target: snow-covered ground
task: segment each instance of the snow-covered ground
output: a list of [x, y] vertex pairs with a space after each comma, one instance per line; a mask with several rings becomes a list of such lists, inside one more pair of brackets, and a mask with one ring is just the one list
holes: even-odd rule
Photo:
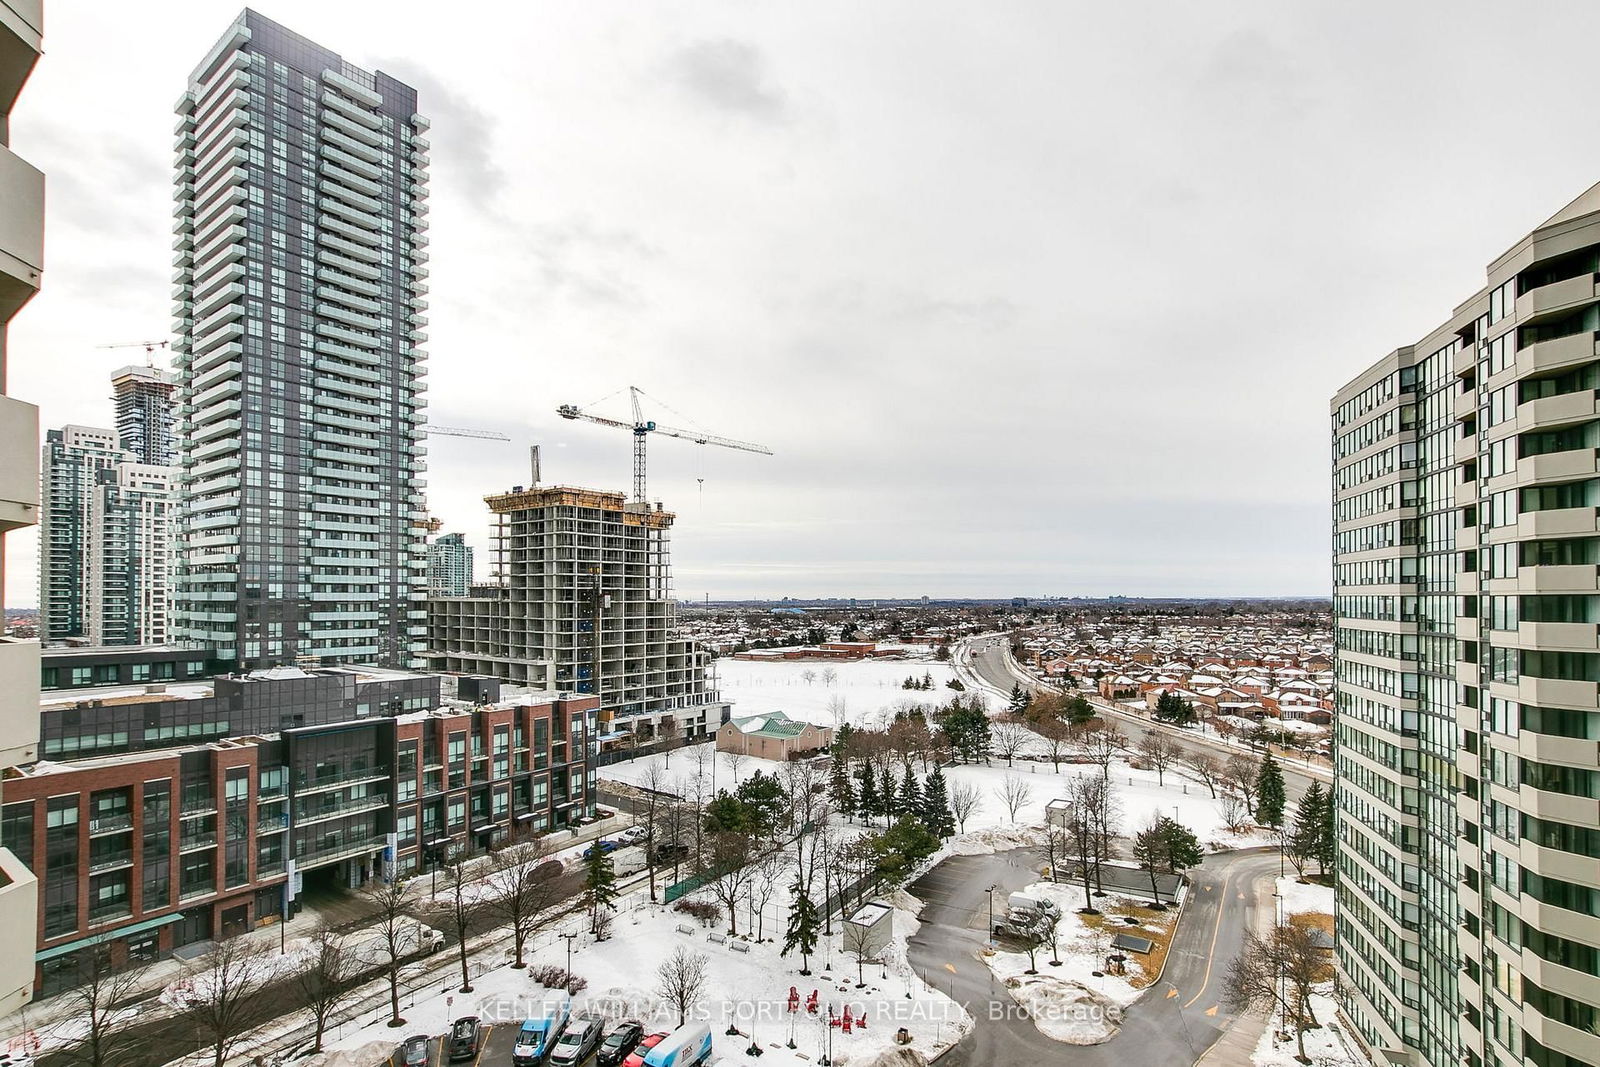
[[[573, 1008], [613, 1019], [638, 1018], [651, 1030], [676, 1027], [677, 1014], [664, 1003], [656, 989], [658, 966], [680, 947], [705, 957], [708, 974], [703, 1000], [690, 1017], [708, 1022], [714, 1037], [714, 1057], [738, 1063], [753, 1037], [763, 1050], [765, 1067], [805, 1067], [825, 1052], [831, 1028], [834, 1063], [865, 1064], [893, 1045], [896, 1030], [903, 1026], [912, 1034], [911, 1047], [930, 1058], [970, 1030], [973, 1021], [960, 1006], [924, 983], [904, 962], [905, 939], [917, 926], [912, 911], [896, 909], [895, 940], [884, 962], [865, 965], [866, 988], [855, 989], [856, 962], [842, 951], [840, 927], [810, 960], [814, 975], [801, 977], [799, 955], [779, 956], [776, 924], [768, 917], [765, 942], [739, 941], [750, 949], [744, 953], [708, 940], [708, 934], [726, 932], [724, 923], [705, 927], [690, 917], [634, 895], [623, 900], [607, 941], [596, 942], [580, 922], [569, 929], [580, 934], [573, 948], [572, 967], [589, 985], [573, 998]], [[355, 1050], [415, 1033], [442, 1034], [452, 1019], [475, 1012], [488, 1023], [516, 1025], [552, 994], [521, 972], [501, 965], [475, 978], [472, 994], [422, 990], [405, 1010], [406, 1027], [392, 1031], [381, 1021], [345, 1032], [329, 1043], [330, 1050]], [[530, 963], [565, 965], [566, 942], [542, 937]], [[847, 1035], [825, 1023], [830, 1009], [839, 1017], [848, 1006], [854, 1020], [865, 1014], [869, 1024]], [[807, 1014], [803, 999], [817, 989], [819, 1012]], [[799, 1012], [787, 1011], [791, 986], [803, 1000]], [[731, 1023], [742, 1035], [725, 1035]]]
[[1287, 916], [1306, 913], [1317, 913], [1331, 916], [1334, 912], [1334, 892], [1331, 886], [1303, 883], [1292, 875], [1276, 879], [1276, 892], [1282, 898], [1283, 914]]
[[[836, 726], [835, 708], [850, 724], [884, 727], [892, 717], [893, 709], [909, 702], [930, 710], [946, 703], [957, 693], [945, 684], [955, 676], [950, 666], [928, 656], [920, 659], [836, 661], [753, 661], [724, 658], [715, 661], [721, 696], [734, 702], [734, 716], [740, 717], [781, 710], [794, 719], [830, 727]], [[920, 680], [931, 677], [932, 689], [910, 691], [902, 687], [908, 676]]]
[[[1029, 957], [1025, 952], [999, 951], [987, 956], [985, 961], [1038, 1029], [1045, 1035], [1068, 1044], [1096, 1044], [1110, 1039], [1119, 1030], [1123, 1009], [1139, 998], [1153, 979], [1141, 956], [1128, 955], [1125, 975], [1094, 974], [1104, 966], [1114, 933], [1125, 932], [1161, 939], [1168, 937], [1176, 913], [1164, 913], [1161, 921], [1138, 926], [1121, 923], [1099, 927], [1088, 925], [1077, 912], [1085, 903], [1081, 887], [1040, 881], [1019, 891], [1029, 896], [1054, 902], [1063, 912], [1057, 931], [1056, 954], [1047, 946], [1034, 954], [1038, 975], [1028, 975]], [[1095, 907], [1109, 915], [1135, 910], [1143, 912], [1142, 901], [1109, 893], [1095, 899]]]

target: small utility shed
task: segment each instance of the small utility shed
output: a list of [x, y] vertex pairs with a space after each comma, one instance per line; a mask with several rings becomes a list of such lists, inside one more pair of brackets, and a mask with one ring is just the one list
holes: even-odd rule
[[879, 902], [872, 902], [864, 905], [846, 920], [843, 941], [844, 950], [863, 959], [874, 959], [880, 956], [891, 942], [893, 933], [893, 908]]

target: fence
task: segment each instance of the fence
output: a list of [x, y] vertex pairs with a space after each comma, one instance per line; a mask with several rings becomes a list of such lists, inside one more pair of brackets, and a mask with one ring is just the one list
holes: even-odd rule
[[604, 766], [641, 757], [669, 752], [684, 751], [700, 744], [715, 742], [714, 734], [685, 743], [678, 739], [598, 752], [597, 765]]

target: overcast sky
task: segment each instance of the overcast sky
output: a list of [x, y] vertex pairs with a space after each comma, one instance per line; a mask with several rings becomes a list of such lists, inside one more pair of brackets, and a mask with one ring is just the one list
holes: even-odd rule
[[[435, 437], [429, 444], [430, 510], [483, 550], [488, 531], [483, 495], [526, 482], [527, 445], [544, 445], [546, 481], [623, 490], [630, 476], [628, 435], [554, 416], [634, 384], [670, 405], [652, 417], [769, 445], [772, 458], [654, 439], [649, 490], [675, 512], [676, 587], [680, 596], [1325, 595], [1329, 584], [1328, 396], [1368, 363], [1427, 332], [1482, 283], [1485, 263], [1600, 178], [1592, 85], [1600, 4], [1328, 3], [1125, 4], [1039, 3], [435, 3], [269, 0], [259, 10], [346, 56], [416, 84], [432, 125], [430, 416], [436, 424], [503, 430], [512, 444]], [[221, 2], [46, 2], [46, 53], [13, 114], [12, 147], [49, 175], [45, 288], [12, 325], [9, 393], [40, 404], [43, 425], [108, 424], [109, 371], [142, 355], [96, 345], [169, 336], [172, 106], [190, 71], [239, 9]], [[32, 533], [9, 538], [11, 605], [35, 603]], [[624, 414], [619, 395], [595, 410]]]

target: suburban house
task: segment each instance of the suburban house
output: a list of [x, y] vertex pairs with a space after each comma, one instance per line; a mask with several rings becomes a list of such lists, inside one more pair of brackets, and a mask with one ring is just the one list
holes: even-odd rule
[[793, 720], [780, 711], [733, 719], [717, 731], [716, 747], [719, 752], [734, 752], [774, 761], [786, 761], [827, 749], [833, 741], [833, 729]]

